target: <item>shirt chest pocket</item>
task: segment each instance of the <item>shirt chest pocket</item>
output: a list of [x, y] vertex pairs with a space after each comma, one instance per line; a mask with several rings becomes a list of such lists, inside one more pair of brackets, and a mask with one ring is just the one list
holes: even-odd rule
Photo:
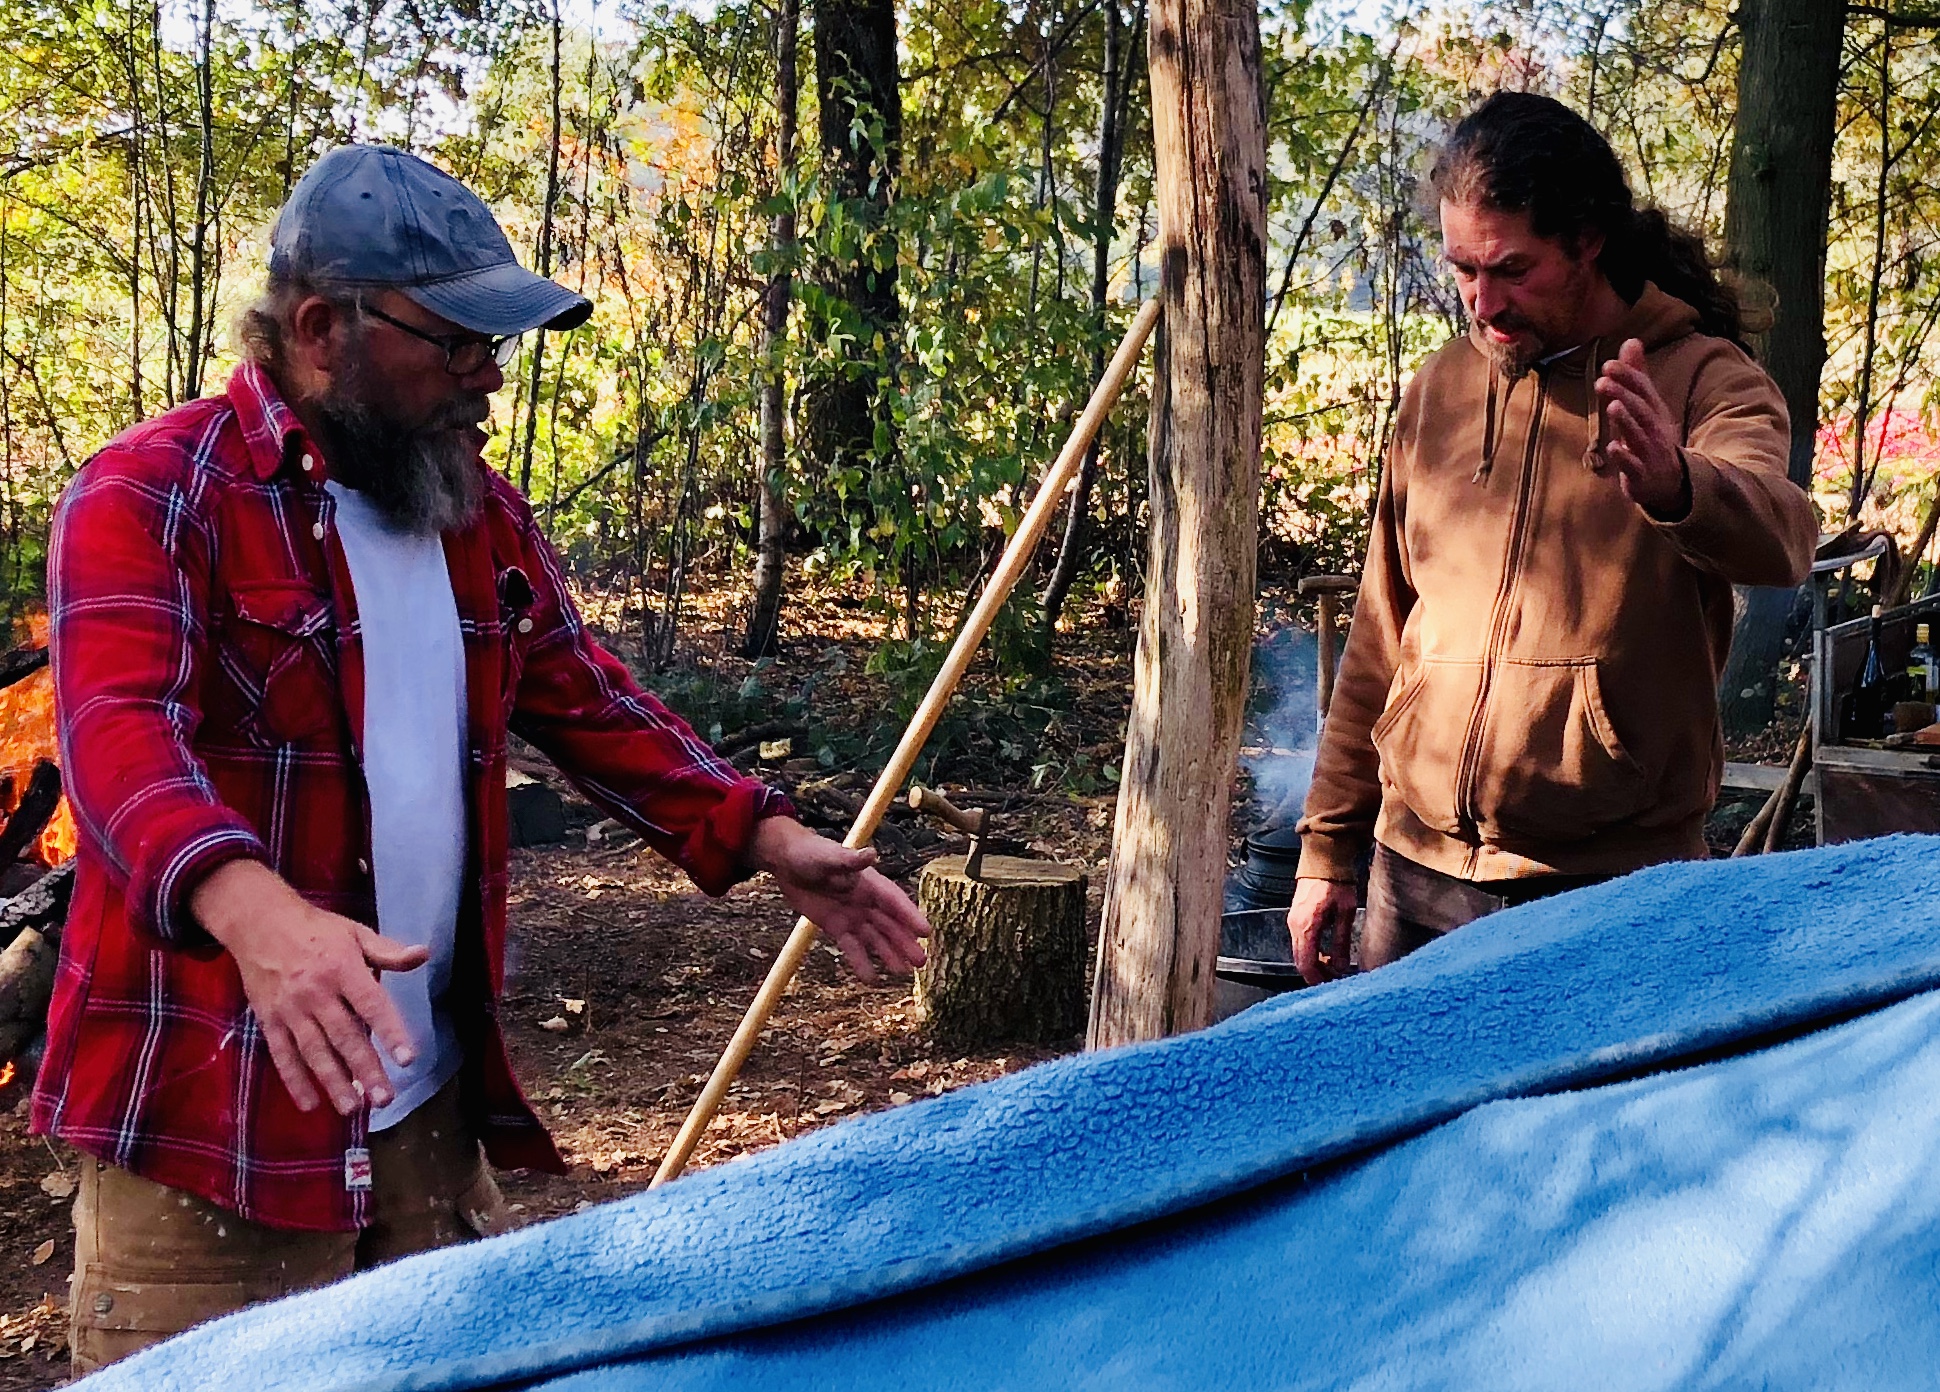
[[267, 748], [313, 740], [339, 729], [343, 716], [336, 666], [337, 631], [330, 599], [307, 586], [272, 583], [232, 588], [218, 648], [220, 666], [237, 699], [237, 726], [250, 743]]

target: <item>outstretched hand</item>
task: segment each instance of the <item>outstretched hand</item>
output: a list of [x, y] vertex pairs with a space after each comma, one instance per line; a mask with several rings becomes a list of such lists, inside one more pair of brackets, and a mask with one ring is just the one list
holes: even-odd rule
[[402, 1068], [416, 1057], [408, 1028], [378, 978], [381, 971], [408, 971], [423, 965], [429, 955], [422, 946], [407, 946], [354, 921], [311, 905], [280, 877], [259, 862], [238, 859], [213, 870], [192, 893], [189, 906], [207, 932], [228, 951], [239, 967], [243, 988], [283, 1082], [300, 1111], [315, 1110], [325, 1094], [339, 1114], [349, 1116], [367, 1103], [380, 1107], [392, 1101], [393, 1089], [373, 1041], [381, 1043]]
[[1645, 369], [1645, 346], [1635, 338], [1623, 342], [1617, 359], [1605, 364], [1595, 390], [1602, 401], [1609, 432], [1600, 452], [1599, 472], [1613, 468], [1626, 497], [1660, 521], [1682, 520], [1691, 507], [1689, 474], [1679, 446], [1675, 419]]
[[747, 857], [749, 866], [771, 873], [786, 900], [835, 944], [859, 979], [869, 983], [878, 980], [878, 965], [891, 974], [908, 974], [926, 960], [921, 941], [930, 932], [927, 920], [901, 889], [875, 869], [877, 855], [873, 849], [854, 850], [815, 834], [790, 817], [775, 816], [758, 823]]

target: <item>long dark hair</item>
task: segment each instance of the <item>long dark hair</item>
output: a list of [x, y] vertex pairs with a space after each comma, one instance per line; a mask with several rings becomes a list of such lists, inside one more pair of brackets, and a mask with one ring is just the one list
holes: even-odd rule
[[1529, 214], [1533, 232], [1542, 237], [1576, 238], [1593, 231], [1603, 233], [1604, 246], [1597, 263], [1620, 296], [1634, 304], [1647, 280], [1697, 310], [1701, 332], [1743, 345], [1744, 313], [1735, 289], [1721, 280], [1699, 235], [1671, 222], [1659, 208], [1637, 208], [1620, 162], [1606, 139], [1585, 119], [1555, 99], [1523, 92], [1498, 92], [1460, 122], [1442, 148], [1430, 172], [1430, 186], [1440, 201]]

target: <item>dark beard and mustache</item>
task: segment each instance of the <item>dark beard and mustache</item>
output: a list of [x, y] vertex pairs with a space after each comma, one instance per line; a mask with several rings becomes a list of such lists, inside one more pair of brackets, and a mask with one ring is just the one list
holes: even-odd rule
[[467, 428], [486, 421], [490, 406], [485, 392], [461, 392], [416, 426], [404, 425], [377, 403], [361, 361], [348, 375], [316, 398], [315, 405], [333, 480], [364, 495], [394, 529], [419, 536], [464, 528], [477, 518], [483, 501], [487, 481], [467, 439]]
[[1578, 346], [1571, 339], [1571, 327], [1580, 317], [1583, 305], [1589, 296], [1594, 265], [1585, 262], [1567, 280], [1563, 294], [1546, 307], [1550, 312], [1543, 317], [1549, 322], [1541, 322], [1516, 312], [1503, 313], [1488, 321], [1488, 325], [1503, 331], [1528, 335], [1528, 339], [1502, 344], [1482, 336], [1482, 347], [1501, 375], [1511, 380], [1519, 379], [1545, 358]]
[[[1508, 343], [1499, 343], [1483, 336], [1482, 347], [1503, 377], [1513, 381], [1520, 378], [1551, 350], [1539, 339], [1534, 343], [1520, 340]], [[1494, 325], [1509, 331], [1520, 331], [1531, 327], [1519, 319], [1504, 323], [1500, 320], [1492, 321]]]

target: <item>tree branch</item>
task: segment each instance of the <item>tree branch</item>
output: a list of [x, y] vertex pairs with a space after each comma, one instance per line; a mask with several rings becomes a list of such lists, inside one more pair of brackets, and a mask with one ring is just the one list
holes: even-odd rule
[[1893, 10], [1883, 5], [1856, 3], [1846, 6], [1846, 12], [1849, 16], [1876, 19], [1896, 28], [1940, 29], [1940, 10]]

